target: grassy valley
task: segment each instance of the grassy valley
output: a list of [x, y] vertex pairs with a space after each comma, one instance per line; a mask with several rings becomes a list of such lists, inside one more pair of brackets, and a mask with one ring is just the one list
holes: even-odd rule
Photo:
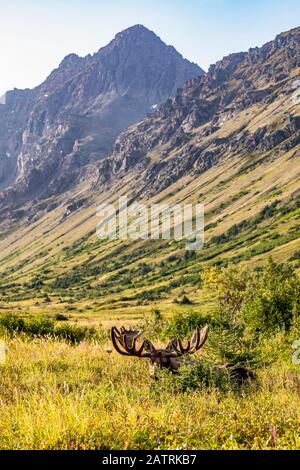
[[[0, 449], [300, 449], [300, 434], [298, 341], [300, 337], [300, 103], [295, 98], [295, 82], [299, 77], [299, 28], [280, 35], [272, 42], [246, 53], [234, 54], [212, 66], [208, 73], [188, 82], [177, 94], [119, 136], [110, 154], [105, 160], [87, 164], [68, 190], [29, 201], [24, 199], [24, 207], [4, 206], [0, 240], [0, 326], [2, 355], [0, 394]], [[96, 236], [97, 208], [102, 203], [114, 203], [125, 194], [132, 200], [146, 204], [205, 204], [205, 244], [202, 250], [186, 251], [186, 240], [101, 240]], [[142, 328], [144, 337], [161, 346], [177, 336], [187, 341], [195, 327], [210, 326], [209, 338], [200, 353], [194, 355], [195, 365], [184, 365], [179, 376], [162, 370], [158, 381], [150, 379], [146, 360], [122, 357], [112, 350], [110, 330], [112, 325]], [[254, 373], [241, 383], [237, 378], [239, 366]]]

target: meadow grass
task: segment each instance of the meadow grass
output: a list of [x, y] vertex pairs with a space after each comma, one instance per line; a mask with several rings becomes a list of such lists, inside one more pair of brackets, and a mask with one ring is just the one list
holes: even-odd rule
[[[258, 370], [258, 382], [244, 386], [240, 391], [232, 388], [221, 390], [216, 387], [198, 387], [182, 391], [178, 385], [178, 380], [167, 372], [162, 374], [160, 380], [154, 381], [149, 377], [147, 361], [106, 352], [107, 340], [83, 342], [75, 346], [52, 338], [31, 338], [17, 337], [6, 338], [6, 363], [1, 365], [0, 398], [0, 449], [257, 449], [300, 449], [300, 366], [293, 365], [290, 356]], [[285, 347], [283, 337], [278, 335], [273, 343], [273, 348]]]

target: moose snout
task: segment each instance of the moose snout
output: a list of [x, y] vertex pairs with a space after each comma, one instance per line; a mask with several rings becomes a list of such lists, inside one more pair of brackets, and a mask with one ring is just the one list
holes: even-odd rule
[[149, 367], [150, 377], [155, 380], [158, 380], [157, 373], [158, 365], [154, 363], [150, 363]]

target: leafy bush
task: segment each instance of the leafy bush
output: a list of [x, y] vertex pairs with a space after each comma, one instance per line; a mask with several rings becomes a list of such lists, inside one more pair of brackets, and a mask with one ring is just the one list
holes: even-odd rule
[[32, 319], [24, 322], [24, 332], [32, 336], [47, 336], [52, 334], [53, 330], [55, 324], [53, 320], [47, 317], [42, 317], [40, 318]]
[[15, 332], [18, 333], [23, 332], [25, 328], [25, 322], [22, 318], [9, 314], [5, 315], [0, 317], [0, 330], [4, 331], [10, 334]]
[[244, 269], [233, 267], [221, 267], [223, 268], [216, 267], [212, 267], [205, 272], [203, 276], [205, 288], [212, 294], [217, 304], [217, 310], [221, 312], [223, 316], [227, 317], [230, 321], [234, 321], [238, 322], [238, 318], [242, 306], [247, 296], [249, 286], [253, 284], [253, 273], [244, 267]]
[[54, 321], [46, 317], [42, 317], [38, 319], [23, 320], [24, 319], [11, 314], [8, 314], [0, 316], [0, 329], [10, 334], [15, 333], [25, 333], [33, 336], [37, 335], [41, 336], [45, 336], [49, 334], [53, 331], [54, 325]]
[[288, 331], [292, 326], [294, 318], [298, 317], [300, 313], [300, 279], [291, 266], [282, 264], [276, 264], [271, 257], [263, 267], [255, 272], [245, 268], [239, 269], [234, 267], [224, 268], [212, 268], [204, 274], [205, 286], [212, 292], [217, 305], [217, 311], [225, 318], [234, 325], [239, 325], [249, 329], [252, 333], [263, 332], [273, 332], [277, 329], [284, 329]]
[[58, 321], [67, 321], [68, 319], [69, 318], [65, 315], [60, 313], [57, 313], [54, 317], [55, 320]]
[[[158, 308], [155, 307], [151, 309], [151, 317], [146, 319], [144, 322], [143, 327], [144, 332], [146, 333], [149, 338], [155, 338], [160, 336], [165, 324], [165, 319], [161, 312]], [[139, 329], [138, 325], [136, 329]]]
[[188, 336], [194, 330], [199, 327], [203, 327], [207, 324], [212, 324], [213, 320], [211, 317], [206, 316], [199, 312], [194, 310], [187, 311], [182, 311], [176, 312], [166, 325], [163, 332], [163, 336], [168, 338], [179, 337], [183, 338]]
[[11, 314], [0, 315], [0, 331], [1, 331], [9, 335], [24, 334], [30, 337], [52, 337], [68, 341], [72, 344], [76, 344], [84, 340], [88, 340], [99, 336], [95, 328], [91, 327], [83, 327], [66, 324], [62, 326], [56, 327], [53, 319], [46, 317], [26, 320]]
[[181, 305], [191, 305], [192, 303], [192, 301], [185, 295], [177, 302]]
[[216, 388], [220, 389], [224, 391], [229, 389], [230, 385], [230, 376], [227, 370], [223, 368], [216, 367], [216, 365], [207, 360], [202, 359], [195, 364], [191, 365], [185, 365], [181, 367], [180, 375], [176, 376], [176, 381], [181, 391], [186, 391], [187, 389], [210, 388]]
[[155, 308], [152, 308], [151, 312], [153, 316], [153, 321], [156, 323], [162, 322], [163, 321], [163, 317], [161, 311], [157, 308], [153, 307]]
[[96, 329], [92, 327], [83, 327], [66, 324], [62, 326], [56, 327], [52, 333], [54, 337], [65, 340], [69, 342], [74, 345], [79, 343], [84, 340], [89, 340], [96, 337], [97, 335]]
[[257, 347], [257, 341], [246, 335], [243, 327], [229, 323], [217, 324], [209, 331], [208, 339], [205, 345], [205, 353], [214, 361], [220, 364], [231, 363], [243, 365], [257, 366], [260, 364], [261, 360], [259, 347]]
[[270, 259], [267, 265], [261, 274], [257, 275], [255, 290], [245, 304], [242, 310], [244, 321], [254, 330], [258, 332], [273, 332], [277, 329], [283, 329], [288, 331], [291, 327], [295, 318], [298, 318], [300, 313], [300, 280], [291, 267], [287, 265], [276, 264]]

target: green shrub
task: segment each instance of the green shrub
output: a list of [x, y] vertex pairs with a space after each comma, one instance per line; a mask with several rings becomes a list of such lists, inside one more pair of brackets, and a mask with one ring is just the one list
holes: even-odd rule
[[46, 317], [42, 317], [40, 318], [32, 319], [25, 321], [24, 326], [24, 332], [29, 335], [34, 336], [47, 336], [52, 334], [53, 332], [55, 322], [50, 318]]
[[205, 285], [212, 294], [216, 303], [216, 310], [233, 325], [239, 325], [253, 333], [265, 332], [273, 332], [277, 329], [284, 329], [288, 331], [292, 325], [294, 317], [298, 317], [300, 313], [300, 279], [291, 266], [284, 264], [277, 264], [270, 258], [266, 264], [258, 270], [254, 271], [234, 267], [220, 268], [215, 267], [208, 270], [204, 275]]
[[22, 318], [15, 316], [11, 314], [7, 314], [5, 315], [1, 315], [0, 318], [0, 327], [1, 331], [5, 331], [9, 334], [16, 332], [17, 333], [23, 332], [25, 328], [25, 322]]
[[295, 318], [299, 317], [300, 311], [300, 281], [298, 277], [290, 266], [275, 263], [270, 259], [262, 273], [257, 275], [256, 287], [250, 298], [246, 301], [242, 309], [242, 314], [245, 322], [253, 331], [266, 333], [273, 332], [278, 329], [290, 330]]
[[185, 295], [177, 302], [181, 305], [191, 305], [192, 303], [192, 301]]
[[56, 327], [53, 332], [53, 336], [59, 339], [65, 340], [69, 342], [74, 345], [79, 343], [84, 340], [89, 340], [97, 337], [97, 333], [95, 327], [83, 327], [66, 324], [62, 326]]
[[153, 317], [153, 321], [156, 323], [161, 322], [163, 321], [163, 317], [161, 311], [157, 308], [155, 307], [151, 309], [151, 313]]
[[[165, 319], [161, 312], [158, 308], [155, 307], [151, 309], [151, 317], [146, 319], [144, 322], [143, 326], [143, 330], [144, 332], [147, 336], [148, 337], [152, 339], [156, 338], [160, 336], [165, 324]], [[137, 329], [139, 329], [139, 326], [137, 326]]]
[[230, 376], [227, 369], [218, 367], [214, 364], [207, 360], [203, 359], [195, 364], [191, 365], [183, 365], [180, 371], [180, 375], [176, 376], [176, 381], [181, 391], [185, 391], [189, 389], [208, 388], [218, 388], [224, 391], [230, 387]]
[[99, 335], [95, 328], [91, 327], [84, 327], [71, 325], [67, 324], [62, 326], [56, 327], [53, 319], [46, 317], [44, 317], [26, 320], [15, 315], [10, 314], [0, 315], [0, 331], [9, 335], [20, 334], [24, 334], [30, 337], [52, 337], [67, 341], [72, 344], [76, 344], [84, 340], [89, 340], [93, 338], [98, 338]]
[[187, 311], [182, 311], [176, 312], [166, 325], [163, 332], [163, 336], [168, 338], [179, 337], [184, 338], [191, 334], [192, 331], [199, 327], [203, 327], [207, 324], [212, 324], [214, 320], [210, 317], [206, 316], [199, 312], [194, 310]]
[[205, 345], [205, 354], [209, 356], [214, 361], [220, 364], [230, 363], [239, 364], [247, 364], [253, 366], [258, 366], [261, 361], [259, 348], [256, 341], [250, 336], [245, 335], [245, 329], [241, 326], [225, 322], [223, 323], [216, 323], [210, 330], [207, 341]]
[[33, 336], [45, 336], [51, 334], [53, 330], [54, 326], [54, 321], [47, 317], [42, 317], [37, 319], [33, 319], [25, 320], [15, 315], [10, 314], [0, 315], [0, 329], [5, 332], [9, 334], [17, 333], [24, 333]]
[[209, 269], [203, 274], [204, 284], [205, 287], [212, 295], [216, 304], [217, 313], [218, 311], [231, 322], [239, 322], [241, 308], [247, 298], [250, 287], [253, 283], [254, 274], [249, 269], [233, 267], [216, 267], [216, 266]]
[[55, 314], [54, 319], [57, 321], [67, 321], [68, 319], [69, 318], [65, 315], [60, 313], [56, 313], [58, 314]]

